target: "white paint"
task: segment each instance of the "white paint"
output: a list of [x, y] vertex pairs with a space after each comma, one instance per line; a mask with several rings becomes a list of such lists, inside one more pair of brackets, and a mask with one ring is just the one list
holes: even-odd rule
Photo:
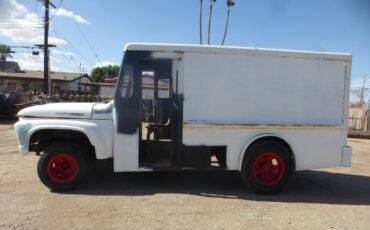
[[336, 60], [342, 60], [351, 61], [352, 59], [350, 53], [342, 53], [320, 52], [309, 51], [295, 50], [271, 49], [262, 48], [227, 46], [200, 45], [178, 44], [171, 44], [139, 43], [127, 43], [124, 48], [124, 51], [130, 51], [128, 50], [139, 51], [149, 51], [172, 52], [197, 53], [212, 53], [221, 55], [226, 54], [232, 55], [235, 54], [243, 54], [263, 56], [290, 57], [298, 57], [319, 59]]
[[242, 55], [194, 54], [186, 54], [184, 56], [184, 122], [193, 121], [204, 123], [252, 124], [313, 125], [325, 125], [340, 126], [343, 118], [343, 105], [344, 65], [343, 61], [333, 61], [313, 59], [305, 59]]
[[114, 172], [133, 171], [139, 171], [139, 130], [137, 130], [135, 134], [121, 134], [116, 132], [116, 113], [114, 108], [113, 110], [113, 121], [115, 129], [114, 135], [113, 146], [114, 168]]
[[[285, 140], [292, 147], [295, 157], [297, 170], [347, 165], [350, 154], [344, 153], [347, 133], [347, 118], [350, 78], [349, 80], [351, 56], [347, 54], [339, 54], [308, 52], [285, 51], [211, 47], [183, 46], [177, 49], [184, 50], [183, 61], [184, 119], [183, 132], [183, 144], [188, 145], [227, 145], [227, 167], [231, 170], [240, 170], [241, 163], [246, 147], [258, 136], [277, 136]], [[161, 45], [153, 50], [176, 49], [172, 46]], [[141, 45], [128, 45], [128, 50], [137, 48]]]
[[29, 107], [23, 109], [17, 114], [19, 117], [23, 117], [27, 116], [31, 117], [48, 118], [70, 118], [87, 119], [91, 119], [92, 109], [94, 103], [51, 103], [49, 104], [40, 105]]
[[187, 124], [183, 126], [183, 143], [186, 145], [223, 145], [227, 147], [227, 168], [230, 170], [240, 170], [242, 161], [246, 148], [255, 140], [264, 136], [273, 136], [278, 137], [286, 141], [290, 146], [295, 155], [296, 165], [296, 170], [303, 170], [307, 169], [331, 167], [341, 165], [342, 155], [342, 149], [345, 145], [342, 141], [343, 130], [339, 127], [326, 127], [304, 126], [300, 127], [292, 126], [245, 126], [222, 126], [212, 125], [214, 126], [195, 124]]
[[18, 148], [22, 156], [23, 155], [27, 155], [29, 152], [28, 153], [28, 148], [22, 145], [18, 145]]
[[114, 172], [133, 171], [139, 171], [139, 140], [138, 142], [139, 134], [139, 130], [134, 134], [123, 134], [115, 133], [114, 140], [114, 154], [113, 152], [114, 160]]
[[111, 101], [108, 103], [100, 103], [94, 104], [93, 109], [92, 119], [107, 120], [111, 120], [113, 119], [112, 110], [113, 112], [114, 103], [115, 102]]
[[[19, 122], [18, 121], [16, 125], [21, 122], [25, 123], [26, 122], [32, 124], [32, 129], [30, 129], [25, 140], [25, 143], [18, 143], [23, 147], [22, 152], [24, 154], [28, 153], [29, 141], [33, 133], [39, 130], [56, 129], [71, 130], [80, 132], [85, 134], [89, 139], [91, 143], [95, 148], [96, 154], [97, 159], [105, 159], [113, 157], [112, 153], [113, 125], [112, 120], [83, 120], [63, 119], [31, 118], [33, 119], [25, 118], [21, 118]], [[20, 140], [18, 137], [18, 141]]]

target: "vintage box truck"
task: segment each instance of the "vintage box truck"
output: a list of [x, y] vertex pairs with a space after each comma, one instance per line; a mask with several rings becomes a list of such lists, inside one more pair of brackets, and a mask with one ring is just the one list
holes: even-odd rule
[[37, 167], [39, 177], [46, 186], [54, 190], [72, 189], [78, 185], [87, 174], [91, 161], [113, 158], [114, 172], [170, 170], [239, 170], [244, 184], [255, 192], [272, 193], [280, 191], [295, 171], [338, 166], [351, 166], [351, 147], [347, 146], [347, 125], [351, 64], [351, 54], [345, 54], [232, 47], [164, 44], [126, 44], [113, 102], [105, 103], [58, 103], [36, 106], [24, 109], [18, 113], [19, 119], [15, 127], [21, 153], [35, 152], [41, 156]]

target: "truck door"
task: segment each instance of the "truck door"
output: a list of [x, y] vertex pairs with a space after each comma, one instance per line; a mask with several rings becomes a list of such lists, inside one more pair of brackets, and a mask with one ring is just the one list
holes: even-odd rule
[[138, 171], [139, 133], [139, 96], [140, 98], [139, 85], [140, 81], [137, 66], [135, 61], [125, 57], [126, 61], [121, 69], [119, 79], [116, 90], [114, 104], [115, 104], [114, 111], [114, 125], [115, 129], [113, 143], [114, 169], [116, 172], [125, 171]]
[[139, 167], [160, 168], [169, 168], [174, 166], [173, 164], [175, 155], [174, 146], [175, 145], [174, 138], [176, 134], [173, 129], [177, 125], [175, 117], [177, 113], [177, 107], [174, 95], [173, 80], [173, 61], [169, 59], [153, 59], [140, 62], [141, 84], [140, 121], [140, 143]]
[[[114, 170], [117, 172], [124, 171], [138, 171], [154, 169], [158, 167], [162, 168], [174, 167], [176, 164], [176, 154], [178, 146], [180, 142], [179, 135], [180, 122], [178, 117], [181, 103], [177, 94], [178, 84], [177, 68], [179, 61], [178, 55], [173, 53], [171, 57], [163, 57], [162, 53], [158, 53], [145, 51], [127, 51], [124, 57], [115, 94], [114, 105], [114, 125], [115, 129], [113, 143]], [[161, 57], [154, 57], [158, 55]]]

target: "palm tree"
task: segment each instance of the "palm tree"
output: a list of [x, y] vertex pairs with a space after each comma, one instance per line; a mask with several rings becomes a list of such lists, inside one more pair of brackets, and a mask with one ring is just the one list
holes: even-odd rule
[[213, 4], [217, 1], [215, 0], [210, 0], [210, 12], [209, 16], [208, 31], [208, 45], [210, 45], [210, 41], [211, 29], [211, 22], [212, 16]]
[[230, 13], [231, 7], [235, 5], [235, 2], [232, 0], [228, 0], [226, 1], [227, 7], [227, 18], [225, 28], [224, 37], [223, 35], [222, 45], [223, 47], [226, 37], [228, 28]]
[[202, 37], [202, 18], [203, 4], [203, 0], [200, 0], [200, 16], [199, 21], [200, 37], [200, 43], [202, 46], [202, 40], [203, 42]]

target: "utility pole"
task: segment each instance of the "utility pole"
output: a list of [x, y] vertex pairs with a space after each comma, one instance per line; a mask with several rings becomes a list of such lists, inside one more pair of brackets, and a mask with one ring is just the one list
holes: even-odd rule
[[365, 74], [364, 76], [362, 88], [360, 98], [360, 104], [361, 108], [365, 103], [364, 100], [365, 94], [364, 96], [365, 91], [364, 93], [365, 89], [365, 85], [367, 80], [367, 75]]
[[[56, 6], [48, 0], [37, 0], [44, 3], [44, 9], [45, 7], [44, 16], [44, 42], [42, 46], [43, 47], [44, 55], [44, 94], [49, 94], [50, 92], [50, 80], [49, 71], [50, 67], [49, 58], [49, 48], [51, 45], [48, 44], [49, 30], [49, 5], [50, 5], [55, 8], [56, 8]], [[36, 45], [39, 46], [40, 48], [40, 45]]]
[[49, 94], [50, 90], [49, 92], [49, 55], [48, 42], [49, 30], [49, 5], [50, 1], [48, 0], [44, 0], [45, 13], [44, 20], [44, 43], [43, 47], [44, 53], [44, 94]]

